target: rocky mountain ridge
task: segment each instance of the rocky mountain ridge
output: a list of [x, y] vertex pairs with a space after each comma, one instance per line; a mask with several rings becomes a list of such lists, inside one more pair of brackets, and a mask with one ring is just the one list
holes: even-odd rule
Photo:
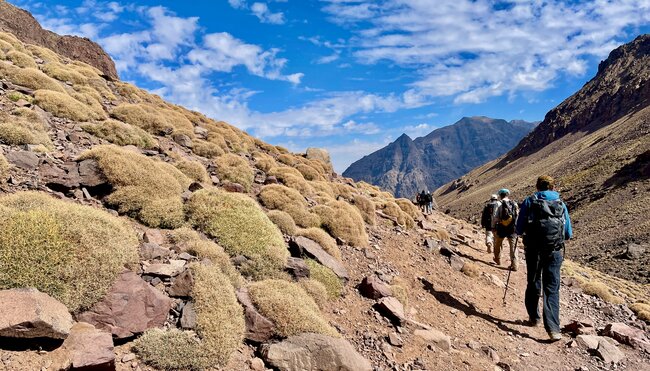
[[400, 197], [414, 198], [415, 193], [424, 189], [433, 190], [448, 181], [464, 174], [473, 168], [500, 156], [510, 149], [536, 125], [520, 120], [508, 121], [483, 117], [466, 117], [451, 125], [437, 129], [425, 136], [413, 140], [405, 134], [387, 146], [353, 163], [342, 175], [360, 181], [364, 181], [378, 186]]

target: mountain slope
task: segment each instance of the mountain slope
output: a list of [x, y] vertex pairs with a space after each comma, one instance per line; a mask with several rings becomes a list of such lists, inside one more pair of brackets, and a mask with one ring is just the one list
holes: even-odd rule
[[642, 35], [635, 40], [612, 51], [607, 59], [600, 64], [597, 75], [580, 90], [547, 114], [543, 122], [511, 151], [501, 158], [475, 169], [461, 178], [437, 190], [438, 201], [455, 215], [467, 218], [475, 217], [489, 194], [502, 187], [511, 188], [515, 199], [521, 200], [532, 191], [536, 176], [546, 173], [558, 178], [559, 188], [568, 204], [575, 222], [576, 237], [566, 250], [570, 256], [608, 273], [645, 282], [650, 282], [648, 247], [645, 254], [631, 260], [623, 258], [627, 245], [631, 243], [647, 244], [650, 239], [650, 225], [647, 216], [650, 209], [650, 35]]
[[513, 147], [520, 139], [534, 128], [534, 124], [519, 120], [508, 121], [483, 117], [466, 117], [452, 125], [437, 129], [426, 136], [413, 140], [405, 134], [389, 145], [353, 163], [342, 175], [360, 181], [364, 181], [377, 185], [399, 197], [412, 198], [415, 193], [423, 189], [434, 189], [448, 181], [455, 178], [480, 165], [501, 155]]

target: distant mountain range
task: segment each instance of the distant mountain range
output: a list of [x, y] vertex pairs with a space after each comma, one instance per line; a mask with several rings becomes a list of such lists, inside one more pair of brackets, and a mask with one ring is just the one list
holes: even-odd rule
[[441, 185], [466, 173], [472, 169], [496, 158], [510, 150], [525, 136], [535, 128], [536, 124], [520, 120], [507, 121], [485, 117], [466, 117], [451, 125], [437, 129], [425, 136], [412, 140], [406, 133], [385, 147], [353, 163], [342, 175], [358, 181], [364, 181], [378, 186], [400, 197], [412, 198], [416, 192], [426, 189], [433, 191]]

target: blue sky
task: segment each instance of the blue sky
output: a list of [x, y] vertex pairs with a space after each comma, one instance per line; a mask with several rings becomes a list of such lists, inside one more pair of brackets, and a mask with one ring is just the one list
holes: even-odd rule
[[393, 0], [208, 0], [198, 1], [8, 0], [31, 11], [44, 26], [58, 33], [86, 36], [101, 44], [116, 62], [121, 78], [178, 103], [239, 127], [271, 143], [302, 151], [312, 145], [330, 150], [336, 169], [341, 173], [351, 162], [391, 142], [404, 132], [415, 138], [466, 116], [479, 115], [508, 119], [542, 120], [546, 112], [580, 88], [595, 73], [598, 64], [614, 47], [650, 30], [650, 0], [583, 1]]

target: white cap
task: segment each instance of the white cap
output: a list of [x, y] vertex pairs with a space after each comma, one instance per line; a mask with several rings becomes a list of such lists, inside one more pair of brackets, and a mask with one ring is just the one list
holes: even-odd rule
[[490, 199], [493, 200], [498, 200], [498, 195], [496, 194], [492, 194]]

